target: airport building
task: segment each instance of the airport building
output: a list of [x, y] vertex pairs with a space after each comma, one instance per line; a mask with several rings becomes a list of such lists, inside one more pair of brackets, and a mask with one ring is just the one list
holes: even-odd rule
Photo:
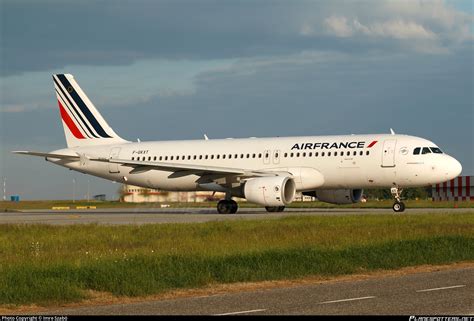
[[[127, 202], [133, 202], [137, 203], [146, 202], [156, 203], [169, 202], [213, 202], [224, 198], [224, 193], [216, 192], [213, 196], [213, 192], [204, 191], [186, 192], [171, 192], [145, 188], [131, 185], [122, 185], [122, 188], [120, 192], [120, 201]], [[316, 199], [309, 196], [304, 196], [300, 193], [297, 193], [295, 197], [295, 201], [312, 201]], [[239, 201], [247, 201], [244, 199], [239, 199]]]
[[436, 184], [432, 186], [432, 201], [474, 201], [474, 176], [460, 176], [456, 178], [446, 182], [440, 184]]
[[120, 200], [124, 202], [136, 202], [134, 203], [149, 202], [198, 202], [215, 201], [224, 198], [224, 194], [216, 192], [214, 196], [212, 192], [205, 191], [187, 192], [171, 192], [152, 189], [129, 185], [123, 185], [121, 191]]

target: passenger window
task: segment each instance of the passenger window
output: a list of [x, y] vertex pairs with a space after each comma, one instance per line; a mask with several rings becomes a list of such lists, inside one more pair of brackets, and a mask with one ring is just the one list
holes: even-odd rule
[[260, 152], [258, 155], [258, 158], [262, 158], [262, 154]]
[[[337, 150], [335, 153], [334, 151], [334, 156], [337, 156], [338, 154]], [[342, 152], [341, 153], [342, 155]]]
[[422, 154], [426, 154], [431, 153], [430, 149], [428, 147], [424, 147], [422, 150]]
[[355, 150], [353, 153], [353, 156], [356, 156], [357, 154], [357, 152]]
[[419, 155], [420, 153], [421, 148], [420, 147], [416, 147], [418, 148], [415, 148], [413, 154], [415, 155]]
[[306, 153], [305, 152], [301, 155], [304, 157], [306, 157]]
[[299, 151], [297, 154], [296, 152], [296, 157], [299, 157], [300, 155]]
[[331, 156], [331, 152], [328, 152], [328, 156]]
[[133, 156], [131, 160], [132, 160], [133, 162], [134, 158]]
[[256, 158], [256, 154], [254, 154], [256, 153], [252, 154], [252, 158]]
[[242, 154], [241, 153], [240, 158], [244, 158], [244, 154]]
[[171, 162], [173, 160], [173, 156], [171, 156], [170, 158]]
[[363, 151], [360, 151], [359, 155], [362, 156], [363, 156]]
[[165, 161], [169, 160], [168, 159], [168, 156], [165, 156]]
[[217, 157], [215, 158], [220, 159], [220, 155], [219, 154], [215, 156]]
[[208, 155], [205, 155], [205, 159], [207, 160], [208, 159]]
[[154, 159], [152, 160], [156, 161], [157, 160], [157, 156], [154, 156]]
[[160, 155], [159, 160], [162, 161], [163, 157], [161, 156]]
[[368, 151], [366, 151], [366, 155], [369, 155], [371, 153]]
[[325, 156], [325, 152], [322, 152], [321, 155], [323, 158]]
[[226, 158], [226, 154], [223, 154], [222, 157], [224, 160]]
[[214, 159], [214, 155], [211, 155], [211, 159]]
[[202, 159], [202, 155], [199, 155], [199, 159], [201, 160]]
[[319, 156], [319, 152], [315, 152], [315, 157], [318, 157]]
[[248, 154], [247, 153], [246, 158], [250, 158], [250, 154]]
[[277, 153], [275, 153], [275, 158], [278, 158], [279, 154]]
[[288, 153], [284, 153], [284, 154], [285, 159], [288, 155]]
[[350, 151], [347, 151], [347, 154], [345, 155], [350, 156]]
[[294, 157], [294, 153], [290, 153], [290, 157]]
[[312, 156], [312, 152], [310, 152], [308, 156], [311, 157]]

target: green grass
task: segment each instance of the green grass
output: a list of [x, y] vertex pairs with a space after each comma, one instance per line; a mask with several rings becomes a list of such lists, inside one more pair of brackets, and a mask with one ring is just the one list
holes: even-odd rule
[[392, 269], [423, 264], [440, 264], [474, 260], [474, 214], [469, 213], [419, 215], [371, 215], [328, 217], [300, 216], [271, 220], [231, 221], [194, 224], [169, 224], [134, 226], [74, 225], [70, 226], [22, 225], [0, 225], [0, 304], [51, 304], [78, 301], [87, 297], [86, 289], [109, 292], [119, 296], [138, 296], [155, 294], [172, 289], [201, 287], [209, 284], [301, 278], [314, 275], [332, 276], [381, 269]]

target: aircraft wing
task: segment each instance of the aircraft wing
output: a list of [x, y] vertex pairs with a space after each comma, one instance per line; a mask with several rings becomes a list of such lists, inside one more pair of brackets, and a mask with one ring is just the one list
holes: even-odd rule
[[227, 175], [232, 175], [249, 177], [262, 176], [278, 176], [278, 173], [269, 171], [259, 171], [235, 168], [222, 167], [187, 164], [180, 164], [163, 162], [141, 161], [136, 161], [121, 159], [95, 158], [90, 158], [91, 161], [99, 161], [120, 164], [136, 167], [129, 173], [133, 174], [155, 169], [160, 170], [174, 172], [183, 171], [189, 174], [196, 174], [200, 175], [211, 174], [216, 174], [224, 176]]
[[28, 151], [12, 151], [12, 153], [19, 154], [28, 155], [33, 156], [46, 157], [61, 159], [72, 159], [70, 160], [80, 159], [80, 156], [78, 155], [73, 155], [57, 154], [40, 152]]

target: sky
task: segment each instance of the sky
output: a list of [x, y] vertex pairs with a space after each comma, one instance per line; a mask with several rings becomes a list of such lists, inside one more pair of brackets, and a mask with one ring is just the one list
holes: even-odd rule
[[65, 140], [55, 96], [51, 75], [55, 73], [71, 73], [116, 132], [125, 139], [140, 140], [203, 139], [205, 133], [211, 138], [387, 133], [393, 128], [396, 133], [419, 136], [431, 140], [463, 164], [463, 175], [474, 175], [474, 118], [473, 73], [474, 15], [472, 1], [386, 1], [382, 0], [364, 1], [265, 1], [209, 0], [135, 1], [0, 0], [0, 178], [6, 181], [6, 195], [20, 195], [21, 199], [60, 199], [85, 198], [89, 195], [106, 194], [108, 199], [117, 199], [118, 184], [55, 166], [39, 158], [10, 154], [14, 150], [50, 151], [65, 147]]

